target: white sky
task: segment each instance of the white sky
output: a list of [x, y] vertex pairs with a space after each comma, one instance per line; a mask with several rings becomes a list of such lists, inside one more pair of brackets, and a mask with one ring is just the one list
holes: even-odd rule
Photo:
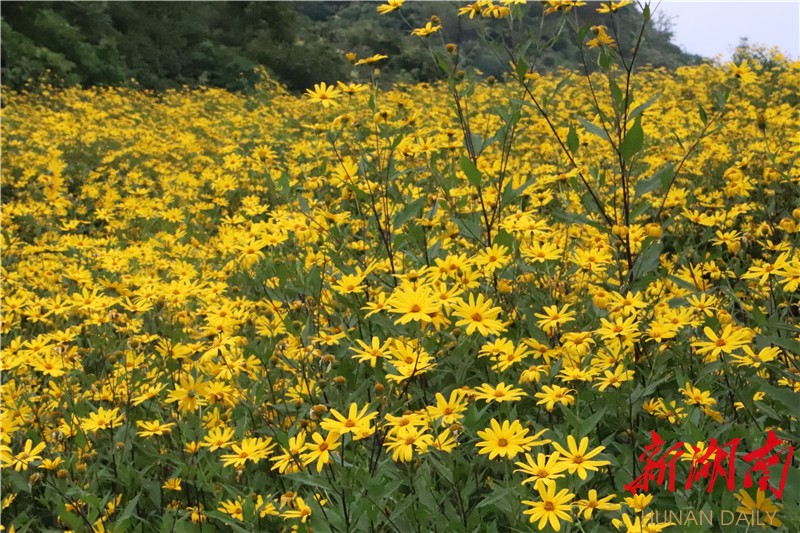
[[[800, 59], [800, 0], [766, 1], [662, 0], [656, 11], [672, 19], [673, 41], [688, 52], [711, 58], [721, 53], [724, 60], [729, 60], [741, 37], [748, 37], [751, 43], [780, 47], [784, 54], [793, 59]], [[653, 0], [651, 10], [656, 6], [657, 0]]]

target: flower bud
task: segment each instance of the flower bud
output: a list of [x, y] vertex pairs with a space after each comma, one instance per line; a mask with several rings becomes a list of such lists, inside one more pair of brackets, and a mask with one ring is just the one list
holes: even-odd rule
[[658, 224], [654, 223], [648, 223], [645, 228], [646, 232], [649, 236], [657, 239], [663, 237], [663, 231], [662, 227]]

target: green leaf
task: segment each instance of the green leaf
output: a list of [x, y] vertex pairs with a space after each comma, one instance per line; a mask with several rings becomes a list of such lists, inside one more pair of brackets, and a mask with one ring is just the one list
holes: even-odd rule
[[613, 79], [614, 78], [609, 78], [609, 88], [614, 106], [617, 110], [621, 111], [624, 105], [623, 96], [622, 92], [619, 86]]
[[672, 164], [668, 164], [649, 178], [637, 182], [635, 186], [635, 197], [640, 197], [660, 187], [662, 190], [666, 190], [674, 175], [674, 172]]
[[706, 125], [708, 120], [707, 115], [702, 105], [698, 104], [698, 110], [699, 116], [703, 124]]
[[637, 118], [632, 128], [629, 129], [619, 147], [619, 150], [621, 155], [625, 161], [629, 161], [632, 157], [642, 149], [643, 145], [643, 130], [641, 124], [641, 119]]
[[515, 70], [518, 79], [523, 80], [528, 71], [529, 67], [527, 63], [523, 57], [516, 62]]
[[639, 117], [641, 114], [655, 103], [661, 95], [660, 93], [655, 95], [642, 104], [633, 109], [629, 115], [629, 120], [633, 118]]
[[608, 71], [614, 59], [614, 57], [610, 51], [606, 47], [602, 47], [599, 53], [598, 60], [598, 64], [603, 71], [606, 72]]
[[574, 127], [571, 124], [567, 137], [567, 146], [571, 154], [574, 155], [576, 154], [579, 147], [579, 139]]
[[407, 205], [395, 215], [393, 222], [394, 227], [396, 228], [400, 227], [413, 217], [419, 216], [426, 199], [423, 197], [415, 200]]
[[481, 182], [481, 174], [473, 162], [466, 156], [462, 154], [460, 161], [461, 168], [466, 175], [470, 184], [476, 187], [479, 187]]
[[578, 120], [585, 129], [590, 132], [594, 134], [605, 140], [609, 140], [608, 136], [604, 130], [600, 127], [592, 123], [587, 120], [582, 118], [578, 118]]
[[795, 413], [800, 403], [800, 393], [795, 392], [790, 389], [781, 387], [775, 387], [765, 383], [761, 385], [761, 390], [766, 393], [766, 397], [771, 399], [782, 405], [786, 410], [786, 416], [788, 417], [790, 413]]
[[632, 268], [633, 272], [633, 279], [637, 279], [655, 270], [659, 266], [661, 252], [663, 251], [663, 244], [659, 241], [653, 241], [636, 260]]

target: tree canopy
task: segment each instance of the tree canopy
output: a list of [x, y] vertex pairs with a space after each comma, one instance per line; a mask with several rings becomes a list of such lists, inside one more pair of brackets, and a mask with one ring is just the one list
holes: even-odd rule
[[[2, 73], [4, 84], [15, 89], [44, 78], [56, 83], [90, 85], [118, 85], [132, 82], [153, 90], [205, 84], [239, 91], [251, 87], [255, 80], [254, 69], [260, 65], [291, 90], [302, 90], [317, 82], [353, 79], [356, 73], [344, 55], [351, 51], [362, 57], [380, 53], [390, 57], [380, 64], [384, 83], [437, 80], [439, 73], [431, 62], [422, 39], [409, 35], [409, 28], [402, 18], [379, 16], [374, 2], [37, 2], [3, 2], [2, 25]], [[485, 46], [480, 34], [486, 27], [479, 21], [457, 16], [455, 5], [429, 2], [406, 3], [402, 9], [406, 22], [420, 27], [434, 14], [443, 18], [443, 40], [458, 43], [464, 55], [464, 65], [495, 76], [505, 70], [497, 51]], [[698, 62], [700, 57], [687, 55], [671, 42], [671, 34], [666, 26], [647, 30], [640, 58], [646, 63], [670, 68]], [[577, 65], [578, 49], [573, 42], [559, 41], [537, 63], [540, 70]], [[633, 32], [641, 26], [642, 12], [631, 8], [620, 15], [620, 33]], [[595, 23], [600, 19], [591, 5], [579, 12], [582, 22]], [[535, 23], [542, 13], [538, 5], [530, 5], [531, 19]]]

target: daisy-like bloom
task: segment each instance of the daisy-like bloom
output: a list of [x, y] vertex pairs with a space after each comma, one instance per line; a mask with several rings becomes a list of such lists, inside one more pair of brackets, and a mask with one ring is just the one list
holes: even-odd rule
[[756, 81], [757, 77], [752, 71], [747, 64], [747, 60], [743, 60], [741, 64], [737, 65], [733, 62], [728, 65], [728, 68], [731, 75], [733, 77], [740, 80], [745, 83], [750, 83]]
[[301, 431], [295, 436], [289, 438], [287, 448], [283, 449], [284, 453], [269, 459], [275, 463], [270, 470], [277, 470], [282, 474], [291, 473], [299, 471], [302, 464], [300, 460], [300, 455], [306, 448], [306, 432]]
[[41, 460], [41, 452], [46, 448], [46, 443], [42, 442], [33, 447], [32, 439], [27, 439], [25, 443], [22, 451], [15, 455], [12, 455], [8, 447], [3, 446], [4, 450], [2, 456], [4, 467], [12, 467], [17, 471], [27, 470], [33, 461]]
[[463, 301], [453, 304], [454, 315], [462, 319], [455, 323], [456, 327], [466, 326], [466, 332], [469, 336], [477, 329], [481, 335], [486, 336], [492, 334], [497, 335], [507, 330], [497, 318], [501, 312], [500, 307], [492, 307], [492, 301], [479, 294], [477, 298], [470, 294], [468, 303]]
[[596, 9], [597, 12], [602, 14], [607, 13], [612, 13], [627, 5], [631, 4], [633, 0], [622, 0], [618, 2], [610, 2], [602, 3], [600, 7]]
[[162, 487], [163, 488], [169, 490], [178, 491], [182, 491], [181, 482], [181, 478], [171, 478], [166, 480]]
[[440, 30], [442, 26], [439, 24], [435, 24], [429, 20], [424, 27], [412, 30], [411, 35], [423, 37], [427, 36]]
[[745, 514], [749, 516], [758, 513], [762, 520], [762, 523], [768, 524], [774, 527], [779, 527], [783, 525], [781, 521], [774, 516], [781, 508], [772, 503], [770, 499], [766, 497], [764, 491], [758, 489], [755, 501], [744, 488], [734, 495], [741, 504], [736, 510], [737, 513]]
[[209, 448], [209, 451], [214, 451], [218, 449], [223, 449], [229, 447], [234, 437], [234, 431], [232, 428], [224, 427], [218, 427], [211, 429], [200, 444], [200, 446]]
[[759, 368], [762, 364], [770, 362], [776, 359], [781, 352], [781, 348], [774, 346], [770, 346], [763, 348], [756, 354], [750, 346], [746, 345], [743, 348], [745, 354], [744, 356], [734, 355], [731, 356], [737, 366], [750, 366], [754, 368]]
[[573, 392], [573, 390], [558, 385], [548, 386], [546, 385], [542, 387], [542, 392], [536, 393], [534, 396], [539, 399], [537, 405], [545, 404], [547, 411], [552, 411], [556, 403], [560, 403], [565, 406], [574, 405], [575, 397], [569, 393]]
[[616, 47], [614, 39], [607, 34], [607, 29], [604, 25], [591, 26], [591, 30], [595, 35], [595, 37], [586, 43], [589, 48], [599, 47], [603, 46]]
[[494, 402], [501, 403], [507, 401], [519, 401], [522, 397], [527, 395], [523, 390], [501, 382], [494, 388], [489, 384], [484, 384], [475, 389], [475, 398], [483, 400], [489, 403]]
[[672, 522], [665, 522], [657, 523], [652, 521], [655, 514], [651, 512], [644, 515], [637, 516], [632, 520], [630, 516], [626, 514], [622, 514], [622, 520], [613, 518], [612, 523], [621, 533], [659, 533], [665, 529], [674, 525]]
[[89, 432], [95, 432], [102, 429], [111, 429], [122, 424], [124, 419], [123, 415], [119, 413], [119, 409], [115, 408], [107, 410], [101, 406], [96, 412], [89, 414], [87, 418], [81, 420], [81, 426], [84, 431]]
[[383, 15], [400, 8], [404, 4], [405, 0], [387, 0], [386, 4], [383, 4], [377, 7], [379, 14]]
[[315, 84], [313, 89], [306, 89], [306, 96], [312, 101], [321, 103], [325, 107], [333, 106], [337, 105], [336, 98], [341, 97], [341, 91], [332, 85], [327, 85], [324, 81], [319, 84]]
[[710, 391], [705, 391], [693, 386], [687, 381], [684, 387], [678, 389], [685, 397], [688, 404], [704, 407], [711, 407], [716, 404], [716, 400], [712, 397]]
[[381, 60], [389, 58], [388, 56], [381, 54], [375, 54], [375, 55], [359, 60], [355, 63], [356, 66], [374, 63]]
[[371, 426], [371, 420], [377, 416], [377, 411], [366, 413], [370, 406], [366, 404], [360, 412], [356, 403], [351, 403], [347, 417], [343, 416], [340, 412], [332, 408], [330, 412], [333, 417], [322, 421], [320, 425], [326, 431], [342, 434], [353, 433], [353, 440], [359, 440], [364, 433], [370, 434], [375, 430]]
[[232, 500], [220, 501], [220, 505], [217, 510], [239, 520], [244, 520], [242, 502], [238, 499], [236, 500]]
[[757, 279], [759, 284], [762, 285], [766, 284], [769, 278], [779, 275], [787, 265], [787, 259], [790, 252], [784, 252], [771, 262], [765, 262], [760, 265], [751, 266], [746, 273], [741, 276], [742, 279]]
[[427, 407], [427, 412], [430, 417], [434, 419], [441, 418], [441, 422], [442, 426], [449, 426], [459, 421], [464, 417], [463, 413], [467, 408], [467, 403], [464, 391], [456, 389], [450, 392], [449, 399], [445, 399], [441, 392], [437, 392], [435, 396], [436, 400], [436, 405]]
[[640, 292], [634, 293], [629, 291], [624, 295], [613, 292], [609, 294], [608, 310], [616, 315], [626, 316], [636, 315], [641, 310], [647, 308], [647, 303]]
[[475, 261], [476, 265], [483, 267], [485, 273], [490, 274], [504, 267], [509, 263], [511, 259], [508, 255], [508, 247], [495, 244], [494, 245], [480, 252]]
[[643, 513], [645, 508], [650, 504], [653, 499], [653, 494], [637, 494], [632, 496], [624, 498], [625, 505], [628, 505], [631, 509], [637, 513]]
[[42, 459], [41, 463], [39, 468], [51, 471], [55, 471], [56, 469], [60, 467], [64, 460], [60, 457], [57, 457], [53, 459]]
[[280, 513], [277, 508], [275, 504], [272, 500], [272, 495], [267, 496], [267, 498], [259, 494], [256, 499], [255, 510], [261, 518], [268, 516], [280, 516]]
[[624, 370], [624, 366], [620, 363], [613, 372], [606, 370], [603, 377], [599, 379], [595, 385], [602, 393], [610, 386], [617, 388], [619, 388], [623, 382], [632, 380], [634, 376], [634, 370]]
[[181, 378], [178, 386], [168, 394], [166, 403], [178, 402], [178, 407], [181, 412], [193, 411], [197, 410], [200, 406], [206, 405], [207, 401], [204, 396], [208, 386], [208, 382], [203, 381], [203, 376], [196, 377], [188, 375]]
[[555, 243], [540, 241], [536, 241], [532, 244], [528, 245], [521, 245], [520, 252], [524, 258], [532, 262], [539, 262], [543, 263], [549, 260], [559, 260], [563, 254], [563, 250], [558, 247]]
[[717, 357], [722, 353], [730, 353], [749, 343], [750, 339], [748, 334], [742, 327], [735, 330], [733, 324], [728, 324], [718, 337], [711, 328], [706, 326], [703, 331], [710, 340], [708, 341], [698, 341], [692, 342], [692, 346], [696, 348], [699, 355], [705, 355], [707, 360], [712, 360]]
[[446, 453], [450, 453], [458, 444], [455, 435], [451, 433], [450, 428], [445, 429], [437, 436], [432, 440], [431, 447]]
[[329, 433], [324, 439], [320, 433], [315, 432], [311, 436], [313, 443], [306, 443], [306, 452], [302, 454], [302, 460], [305, 466], [315, 461], [317, 462], [316, 468], [318, 473], [322, 471], [323, 466], [331, 462], [330, 452], [338, 448], [342, 444], [339, 440], [340, 435], [336, 433]]
[[502, 425], [492, 418], [489, 428], [476, 433], [483, 440], [476, 445], [480, 449], [478, 454], [489, 454], [490, 459], [497, 457], [507, 457], [511, 459], [521, 452], [529, 451], [531, 447], [543, 444], [537, 440], [546, 430], [541, 431], [533, 436], [528, 436], [528, 430], [522, 427], [518, 420], [511, 422], [505, 420]]
[[163, 423], [157, 419], [152, 421], [137, 421], [136, 425], [142, 430], [137, 432], [137, 435], [143, 437], [159, 436], [170, 433], [172, 428], [175, 426], [175, 423]]
[[565, 305], [559, 310], [557, 305], [546, 307], [545, 306], [542, 313], [536, 313], [533, 315], [541, 320], [537, 320], [537, 325], [548, 334], [553, 334], [559, 326], [567, 323], [573, 321], [576, 313], [572, 311], [569, 311], [569, 306]]
[[540, 501], [523, 500], [522, 503], [531, 507], [522, 513], [530, 516], [529, 521], [532, 523], [538, 520], [538, 526], [539, 530], [543, 530], [548, 524], [556, 531], [560, 531], [562, 520], [569, 522], [573, 521], [571, 513], [572, 504], [570, 503], [574, 498], [574, 494], [570, 493], [568, 489], [562, 489], [556, 493], [557, 486], [555, 482], [550, 481], [545, 483], [538, 489]]
[[411, 461], [415, 450], [419, 453], [424, 453], [433, 442], [433, 436], [428, 434], [429, 428], [425, 427], [417, 427], [408, 425], [401, 428], [388, 436], [384, 445], [392, 452], [392, 459], [396, 462], [407, 462]]
[[395, 290], [387, 302], [389, 312], [401, 314], [403, 315], [395, 321], [395, 324], [405, 324], [411, 321], [432, 322], [432, 316], [440, 311], [440, 306], [437, 300], [431, 292], [426, 286], [421, 286], [416, 288], [409, 284], [406, 284]]
[[566, 464], [560, 461], [561, 456], [558, 452], [554, 452], [548, 456], [543, 453], [538, 453], [535, 462], [531, 454], [525, 453], [525, 462], [517, 462], [514, 464], [521, 468], [514, 470], [516, 472], [522, 472], [530, 476], [521, 482], [522, 485], [532, 482], [536, 490], [539, 490], [545, 482], [554, 481], [565, 476], [561, 473], [569, 468]]
[[634, 315], [626, 318], [618, 316], [613, 322], [604, 318], [600, 318], [602, 326], [595, 331], [603, 340], [618, 340], [625, 345], [629, 345], [641, 335], [638, 329], [637, 317]]
[[615, 511], [621, 509], [621, 504], [616, 503], [612, 503], [612, 501], [616, 496], [616, 494], [612, 494], [603, 498], [598, 499], [597, 491], [595, 489], [591, 489], [588, 494], [588, 498], [575, 502], [579, 510], [579, 515], [583, 512], [583, 518], [587, 520], [591, 519], [594, 510], [609, 511]]
[[592, 458], [601, 453], [606, 447], [600, 446], [588, 452], [589, 441], [588, 437], [583, 437], [579, 446], [574, 438], [571, 434], [567, 438], [568, 450], [564, 448], [557, 443], [552, 443], [554, 448], [562, 455], [561, 461], [567, 465], [570, 474], [577, 472], [580, 479], [585, 480], [587, 476], [587, 471], [597, 471], [600, 466], [610, 465], [610, 461], [598, 460], [592, 460]]
[[262, 459], [268, 457], [270, 450], [276, 445], [271, 442], [271, 438], [268, 437], [264, 438], [246, 438], [242, 440], [241, 444], [233, 444], [231, 447], [231, 453], [222, 455], [223, 466], [233, 466], [236, 468], [243, 468], [247, 460], [257, 463]]
[[352, 347], [349, 349], [354, 352], [352, 358], [357, 359], [359, 363], [368, 362], [373, 369], [376, 366], [377, 360], [384, 357], [388, 346], [388, 342], [382, 344], [378, 337], [373, 336], [369, 345], [359, 339], [355, 339], [360, 348]]
[[546, 2], [549, 7], [545, 9], [544, 14], [547, 15], [558, 12], [569, 13], [573, 7], [578, 7], [585, 6], [586, 2], [578, 0], [546, 0]]
[[311, 508], [306, 504], [302, 497], [296, 497], [292, 503], [292, 508], [280, 514], [284, 518], [300, 518], [302, 523], [305, 523], [312, 512]]

